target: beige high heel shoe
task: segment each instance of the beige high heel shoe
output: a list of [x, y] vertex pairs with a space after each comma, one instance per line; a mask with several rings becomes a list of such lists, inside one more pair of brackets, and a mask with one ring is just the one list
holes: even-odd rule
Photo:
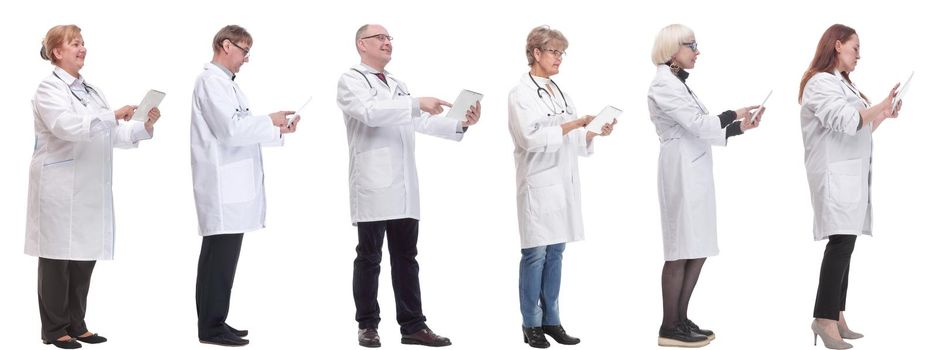
[[814, 334], [814, 345], [817, 346], [817, 337], [820, 336], [825, 347], [829, 349], [848, 349], [852, 348], [852, 345], [846, 342], [841, 339], [835, 339], [823, 332], [823, 330], [818, 323], [817, 320], [813, 320], [811, 326], [811, 328]]
[[841, 326], [840, 322], [837, 325], [838, 331], [840, 335], [843, 339], [857, 339], [865, 337], [862, 333], [858, 333], [851, 330], [845, 326]]

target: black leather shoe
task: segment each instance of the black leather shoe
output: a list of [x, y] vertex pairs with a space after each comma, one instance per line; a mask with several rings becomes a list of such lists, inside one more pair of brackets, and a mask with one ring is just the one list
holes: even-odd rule
[[376, 348], [381, 346], [380, 339], [377, 330], [373, 328], [366, 329], [358, 329], [358, 341], [360, 346], [372, 348]]
[[686, 318], [683, 322], [687, 325], [690, 330], [696, 333], [706, 336], [711, 341], [715, 339], [715, 334], [712, 330], [702, 329], [692, 321]]
[[210, 344], [224, 346], [243, 346], [249, 344], [249, 340], [241, 338], [231, 333], [223, 333], [212, 337], [204, 338], [200, 338], [200, 343], [206, 344]]
[[544, 335], [544, 331], [542, 327], [533, 327], [527, 328], [523, 327], [524, 342], [535, 348], [546, 348], [550, 347], [550, 344]]
[[551, 336], [554, 340], [561, 344], [566, 345], [574, 345], [580, 343], [580, 339], [575, 337], [569, 336], [561, 325], [552, 326], [550, 325], [544, 325], [542, 326], [544, 334]]
[[659, 330], [658, 346], [680, 347], [701, 347], [709, 344], [709, 339], [704, 335], [691, 331], [685, 323], [679, 322], [675, 328], [671, 329], [665, 328], [663, 325]]
[[404, 344], [421, 345], [433, 347], [451, 346], [451, 341], [447, 338], [438, 335], [428, 328], [425, 328], [412, 334], [403, 335], [400, 343]]
[[242, 338], [248, 336], [248, 330], [238, 330], [232, 327], [227, 324], [225, 324], [226, 328], [232, 333], [237, 336]]
[[95, 333], [88, 336], [82, 337], [78, 336], [74, 336], [71, 338], [75, 339], [79, 340], [78, 341], [90, 344], [97, 344], [102, 343], [107, 341], [107, 338], [100, 336], [96, 333]]
[[77, 349], [83, 346], [73, 338], [72, 338], [68, 340], [59, 340], [51, 341], [43, 340], [43, 344], [51, 344], [59, 348], [64, 349]]

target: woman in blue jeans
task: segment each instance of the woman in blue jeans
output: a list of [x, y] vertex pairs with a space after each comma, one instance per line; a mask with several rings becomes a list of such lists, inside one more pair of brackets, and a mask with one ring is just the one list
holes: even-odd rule
[[597, 135], [605, 136], [612, 132], [614, 122], [604, 125], [600, 134], [587, 131], [584, 127], [592, 120], [592, 116], [576, 117], [571, 97], [564, 94], [550, 76], [557, 74], [568, 44], [564, 36], [558, 31], [545, 26], [533, 28], [527, 39], [526, 52], [530, 71], [522, 75], [519, 83], [509, 94], [509, 128], [515, 145], [518, 215], [522, 252], [519, 287], [524, 339], [532, 347], [545, 348], [550, 346], [545, 334], [562, 344], [571, 345], [579, 343], [580, 339], [567, 335], [560, 322], [558, 298], [560, 289], [562, 256], [566, 243], [583, 239], [579, 178], [577, 162], [579, 157], [591, 155], [593, 138]]

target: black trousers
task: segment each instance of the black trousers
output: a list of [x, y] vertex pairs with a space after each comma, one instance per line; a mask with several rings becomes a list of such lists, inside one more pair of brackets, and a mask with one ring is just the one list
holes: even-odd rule
[[377, 298], [382, 248], [385, 234], [387, 232], [388, 248], [391, 259], [392, 282], [396, 305], [397, 318], [402, 334], [412, 334], [426, 327], [426, 318], [422, 312], [422, 307], [419, 280], [419, 266], [416, 260], [418, 232], [418, 220], [408, 218], [373, 222], [361, 222], [357, 223], [359, 244], [356, 248], [357, 256], [354, 262], [353, 277], [353, 294], [356, 306], [356, 318], [360, 329], [377, 328], [380, 318], [380, 310]]
[[229, 310], [231, 292], [242, 245], [243, 233], [238, 234], [222, 234], [203, 237], [202, 245], [198, 265], [196, 288], [196, 303], [198, 319], [198, 335], [201, 340], [230, 331], [225, 323]]
[[813, 317], [834, 320], [839, 320], [839, 313], [845, 310], [850, 261], [857, 237], [856, 235], [830, 235], [828, 240], [821, 266], [817, 293]]
[[38, 267], [38, 296], [40, 316], [42, 325], [41, 334], [42, 339], [50, 342], [66, 335], [77, 337], [88, 331], [84, 320], [91, 277], [96, 261], [79, 261], [39, 258]]

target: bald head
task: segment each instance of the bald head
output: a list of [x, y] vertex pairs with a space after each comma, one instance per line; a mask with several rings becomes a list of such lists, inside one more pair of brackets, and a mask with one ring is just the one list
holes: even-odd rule
[[388, 32], [383, 26], [376, 24], [367, 24], [360, 27], [356, 32], [356, 48], [361, 58], [361, 62], [373, 68], [383, 71], [384, 68], [391, 59], [391, 54], [393, 50], [392, 39]]

